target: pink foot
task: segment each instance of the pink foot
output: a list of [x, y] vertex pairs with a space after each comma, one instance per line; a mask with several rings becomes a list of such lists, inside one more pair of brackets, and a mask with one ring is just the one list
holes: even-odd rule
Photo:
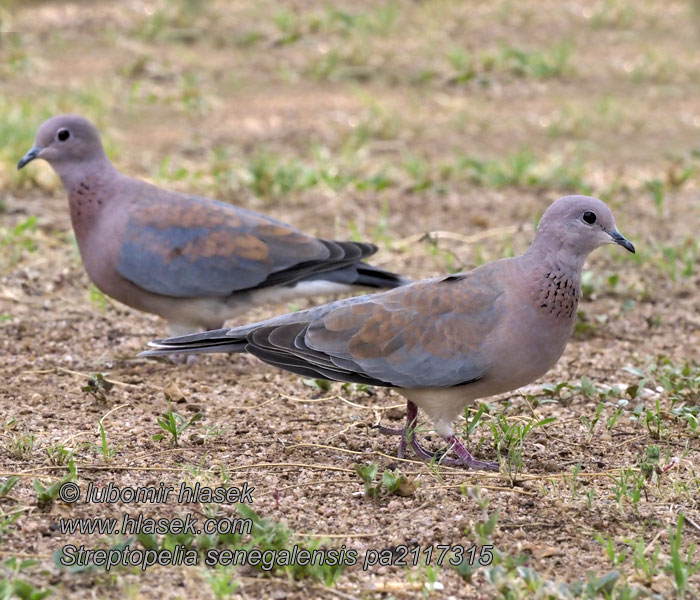
[[402, 429], [379, 426], [380, 432], [390, 435], [400, 435], [401, 439], [397, 455], [399, 459], [404, 457], [409, 442], [417, 457], [428, 462], [436, 461], [440, 464], [448, 466], [463, 466], [471, 469], [499, 471], [498, 463], [476, 460], [457, 437], [453, 435], [443, 438], [460, 458], [445, 458], [443, 453], [428, 451], [420, 444], [413, 431], [417, 420], [418, 409], [416, 404], [408, 400], [407, 405], [406, 426]]

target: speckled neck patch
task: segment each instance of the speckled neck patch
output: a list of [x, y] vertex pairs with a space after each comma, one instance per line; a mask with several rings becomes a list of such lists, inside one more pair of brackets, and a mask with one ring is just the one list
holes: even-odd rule
[[558, 320], [570, 319], [574, 317], [580, 296], [579, 282], [574, 280], [572, 276], [559, 269], [552, 269], [544, 272], [541, 277], [535, 280], [533, 287], [533, 298], [539, 311], [547, 314]]

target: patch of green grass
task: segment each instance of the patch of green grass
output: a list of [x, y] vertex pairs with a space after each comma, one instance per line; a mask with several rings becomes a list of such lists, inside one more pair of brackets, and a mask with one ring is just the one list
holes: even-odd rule
[[46, 447], [45, 450], [50, 463], [57, 466], [62, 466], [68, 464], [73, 458], [77, 452], [77, 448], [68, 448], [62, 444], [54, 444]]
[[382, 77], [391, 78], [391, 73], [384, 70], [378, 70], [373, 67], [374, 54], [371, 46], [369, 46], [361, 39], [339, 41], [322, 52], [311, 56], [301, 74], [305, 78], [320, 82], [338, 82], [342, 81], [359, 82], [364, 82]]
[[229, 566], [223, 566], [219, 564], [213, 569], [207, 570], [207, 579], [211, 588], [212, 592], [217, 600], [228, 598], [234, 595], [240, 586], [240, 581], [235, 578], [235, 569]]
[[197, 25], [212, 29], [217, 16], [212, 7], [214, 3], [209, 0], [161, 0], [147, 17], [136, 25], [135, 34], [149, 41], [167, 41], [173, 43], [182, 43], [189, 44], [195, 42], [199, 36]]
[[450, 186], [461, 183], [468, 185], [500, 189], [510, 187], [544, 190], [549, 189], [565, 192], [591, 193], [592, 187], [586, 180], [585, 170], [580, 160], [565, 160], [559, 156], [538, 157], [529, 150], [522, 150], [500, 158], [486, 159], [460, 154], [453, 158], [444, 158], [430, 161], [416, 154], [408, 155], [400, 165], [408, 180], [407, 185], [414, 193], [429, 190], [441, 191]]
[[661, 412], [659, 399], [658, 396], [655, 400], [654, 408], [651, 409], [645, 408], [643, 404], [638, 404], [633, 411], [633, 419], [643, 423], [652, 439], [660, 440], [665, 429], [662, 425], [663, 418]]
[[[700, 433], [698, 401], [700, 401], [700, 366], [690, 363], [677, 364], [666, 356], [659, 356], [656, 360], [643, 369], [631, 367], [625, 367], [626, 371], [638, 377], [638, 382], [628, 387], [627, 393], [632, 398], [636, 398], [642, 388], [650, 382], [656, 387], [663, 388], [666, 399], [671, 403], [668, 412], [671, 416], [686, 422], [689, 433], [696, 435]], [[666, 412], [661, 409], [660, 398], [656, 397], [654, 404], [650, 409], [643, 403], [637, 404], [632, 412], [630, 419], [644, 424], [653, 439], [660, 439], [665, 431], [664, 423]]]
[[625, 504], [631, 504], [635, 512], [636, 512], [644, 490], [646, 481], [643, 473], [632, 468], [626, 468], [621, 470], [618, 477], [613, 476], [613, 485], [612, 492], [621, 513], [625, 513]]
[[11, 228], [0, 227], [0, 267], [6, 269], [14, 266], [21, 261], [26, 253], [31, 253], [35, 252], [37, 247], [36, 236], [36, 228], [37, 218], [34, 216], [30, 216], [17, 225]]
[[[88, 293], [90, 298], [90, 302], [94, 305], [100, 310], [104, 311], [107, 307], [107, 298], [103, 292], [92, 282], [88, 287]], [[91, 391], [89, 390], [83, 390], [86, 391]]]
[[98, 400], [103, 402], [107, 400], [107, 396], [114, 386], [114, 384], [108, 380], [106, 378], [103, 373], [91, 373], [86, 385], [81, 387], [81, 391], [88, 393]]
[[582, 274], [581, 285], [582, 299], [588, 300], [594, 299], [600, 296], [613, 295], [624, 287], [619, 285], [620, 281], [620, 276], [618, 272], [606, 273], [602, 273], [598, 271], [588, 270], [584, 270]]
[[328, 34], [339, 34], [346, 38], [354, 33], [367, 34], [386, 35], [394, 28], [402, 9], [399, 3], [392, 1], [388, 2], [381, 2], [373, 4], [371, 9], [362, 11], [342, 9], [330, 6], [326, 7], [323, 17], [319, 26]]
[[490, 422], [494, 441], [494, 446], [498, 454], [499, 461], [505, 464], [507, 474], [513, 486], [517, 482], [518, 476], [524, 465], [523, 458], [523, 449], [524, 441], [534, 429], [545, 426], [555, 421], [556, 417], [549, 417], [541, 420], [531, 419], [518, 420], [511, 424], [502, 413]]
[[[324, 179], [326, 174], [309, 169], [303, 166], [300, 161], [294, 160], [284, 162], [272, 154], [262, 152], [253, 156], [246, 170], [241, 174], [245, 184], [249, 187], [254, 194], [262, 198], [277, 197], [286, 195], [293, 191], [308, 189], [317, 185], [321, 179]], [[325, 181], [333, 181], [332, 176]]]
[[465, 440], [468, 446], [478, 426], [485, 426], [486, 422], [482, 418], [484, 415], [489, 413], [489, 406], [481, 402], [476, 410], [472, 407], [465, 407], [464, 412], [465, 422], [462, 431]]
[[[21, 507], [20, 508], [0, 514], [0, 543], [2, 542], [5, 535], [10, 531], [12, 527], [20, 518], [24, 514], [25, 509]], [[0, 598], [4, 598], [1, 594]]]
[[[215, 151], [212, 172], [216, 190], [224, 194], [228, 194], [244, 187], [261, 199], [268, 200], [286, 197], [291, 194], [318, 187], [326, 187], [333, 190], [352, 188], [360, 190], [381, 190], [393, 183], [381, 170], [371, 173], [364, 173], [359, 170], [342, 166], [343, 161], [330, 155], [327, 149], [316, 146], [311, 149], [312, 156], [306, 162], [299, 158], [288, 158], [263, 150], [257, 152], [244, 163], [233, 164], [228, 160], [226, 151], [221, 149]], [[201, 177], [203, 174], [191, 174], [181, 168], [179, 171], [168, 173], [167, 178], [186, 179]], [[161, 177], [165, 171], [161, 167]]]
[[696, 437], [700, 437], [700, 405], [696, 405], [694, 406], [680, 406], [672, 408], [671, 413], [676, 417], [685, 420], [687, 423], [687, 431]]
[[[202, 414], [198, 413], [188, 419], [177, 413], [170, 411], [157, 418], [157, 423], [166, 433], [170, 434], [173, 445], [178, 445], [180, 437], [185, 430], [195, 423], [199, 421], [203, 418]], [[151, 437], [155, 442], [165, 438], [166, 434], [156, 434]]]
[[700, 265], [700, 254], [698, 240], [689, 237], [675, 244], [658, 244], [652, 240], [651, 244], [652, 250], [651, 264], [660, 272], [665, 274], [673, 281], [677, 281], [682, 278], [692, 278], [696, 273]]
[[675, 588], [679, 596], [684, 597], [688, 592], [692, 595], [697, 595], [698, 591], [697, 587], [692, 584], [694, 574], [700, 572], [700, 560], [696, 561], [693, 558], [695, 544], [691, 542], [684, 556], [682, 548], [682, 535], [684, 520], [683, 514], [679, 514], [675, 528], [670, 526], [668, 531], [669, 535], [670, 557], [664, 568], [667, 573], [671, 576]]
[[350, 160], [356, 159], [359, 153], [366, 153], [368, 144], [376, 146], [384, 143], [395, 144], [397, 140], [410, 124], [406, 122], [400, 115], [389, 106], [383, 104], [366, 92], [359, 93], [355, 95], [366, 107], [359, 116], [351, 121], [340, 146], [340, 155]]
[[39, 479], [34, 479], [33, 485], [37, 494], [37, 503], [40, 508], [50, 504], [59, 496], [59, 492], [62, 485], [68, 482], [73, 481], [77, 478], [76, 466], [72, 459], [68, 464], [68, 473], [56, 481], [48, 485], [44, 485]]
[[277, 11], [271, 18], [277, 33], [274, 39], [274, 45], [290, 45], [306, 37], [314, 37], [325, 40], [340, 39], [347, 43], [357, 40], [366, 40], [367, 36], [385, 35], [391, 31], [401, 13], [401, 8], [395, 1], [375, 3], [369, 10], [348, 9], [344, 7], [326, 6], [322, 11], [315, 8], [305, 11], [296, 6], [294, 10], [284, 8]]
[[275, 13], [273, 17], [273, 21], [279, 31], [280, 36], [276, 42], [282, 45], [294, 43], [303, 36], [302, 25], [299, 18], [295, 12], [286, 9], [282, 9]]
[[94, 445], [93, 448], [102, 455], [104, 461], [107, 465], [113, 459], [116, 453], [116, 447], [112, 446], [109, 442], [106, 434], [106, 430], [101, 419], [98, 423], [98, 425], [100, 436], [100, 445]]
[[22, 600], [42, 600], [52, 593], [52, 589], [41, 589], [20, 576], [24, 575], [29, 575], [33, 567], [39, 564], [39, 561], [35, 559], [24, 559], [15, 557], [11, 557], [4, 560], [0, 565], [0, 598], [8, 600], [14, 598], [18, 598]]
[[[33, 61], [27, 48], [26, 39], [26, 35], [14, 32], [7, 32], [3, 27], [3, 60], [0, 64], [0, 75], [11, 77], [12, 76], [25, 76], [31, 73], [33, 66]], [[4, 20], [0, 12], [0, 24]]]
[[202, 114], [206, 111], [208, 106], [207, 95], [203, 89], [200, 76], [194, 71], [186, 71], [181, 78], [181, 87], [180, 98], [185, 112], [191, 116], [197, 116]]
[[435, 189], [439, 191], [462, 184], [498, 188], [512, 187], [590, 193], [592, 187], [586, 182], [584, 167], [580, 161], [564, 159], [558, 156], [539, 157], [525, 150], [497, 159], [484, 159], [462, 155], [452, 158], [429, 159], [416, 154], [406, 154], [400, 163], [361, 160], [353, 146], [364, 144], [364, 135], [361, 131], [349, 134], [337, 152], [321, 145], [310, 145], [305, 156], [290, 157], [261, 149], [246, 159], [235, 159], [225, 147], [215, 147], [203, 169], [176, 165], [172, 157], [164, 157], [155, 174], [156, 179], [209, 186], [218, 197], [233, 196], [243, 188], [267, 202], [319, 187], [337, 191], [350, 189], [376, 192], [395, 186], [406, 187], [415, 194]]
[[596, 3], [590, 15], [589, 20], [590, 26], [597, 29], [626, 29], [634, 25], [638, 20], [639, 15], [634, 1], [630, 0], [602, 0]]
[[474, 53], [457, 46], [447, 53], [447, 60], [451, 69], [449, 82], [453, 84], [467, 83], [474, 80], [486, 85], [490, 82], [490, 77], [496, 74], [504, 74], [510, 76], [542, 80], [563, 77], [574, 73], [570, 61], [573, 49], [569, 42], [560, 42], [541, 49], [527, 50], [513, 46], [503, 45], [497, 50], [490, 50]]
[[665, 197], [665, 190], [663, 181], [657, 178], [644, 181], [644, 187], [649, 194], [656, 208], [657, 214], [658, 216], [662, 216]]
[[658, 480], [660, 452], [658, 445], [653, 444], [646, 447], [645, 451], [640, 460], [640, 469], [646, 480]]
[[19, 480], [19, 476], [9, 476], [7, 480], [0, 484], [0, 497], [7, 496], [9, 493]]
[[417, 486], [413, 480], [408, 478], [397, 470], [385, 470], [382, 475], [381, 479], [375, 483], [375, 481], [378, 471], [378, 466], [375, 462], [364, 466], [355, 463], [355, 471], [365, 484], [365, 495], [370, 498], [378, 498], [384, 489], [388, 495], [410, 496], [415, 490]]
[[656, 365], [652, 364], [647, 369], [648, 376], [653, 376], [669, 395], [673, 403], [684, 402], [697, 403], [700, 399], [700, 365], [688, 362], [679, 365], [666, 356], [659, 356]]
[[663, 555], [661, 543], [656, 545], [655, 549], [651, 550], [642, 538], [625, 539], [624, 544], [617, 543], [608, 535], [595, 534], [595, 539], [604, 547], [606, 554], [614, 567], [621, 567], [628, 563], [631, 556], [635, 573], [648, 585], [655, 581], [666, 578], [674, 587], [679, 598], [694, 597], [698, 594], [698, 588], [693, 583], [693, 576], [700, 571], [700, 561], [693, 560], [695, 545], [692, 541], [684, 552], [682, 537], [684, 518], [683, 514], [679, 514], [676, 523], [668, 527], [668, 555]]
[[561, 42], [550, 46], [542, 50], [527, 51], [509, 46], [503, 47], [496, 59], [500, 69], [518, 76], [539, 79], [545, 79], [561, 77], [571, 72], [570, 60], [572, 53], [572, 48], [569, 42]]
[[545, 117], [546, 132], [550, 137], [569, 140], [573, 138], [580, 139], [587, 139], [593, 129], [603, 129], [609, 131], [618, 131], [623, 123], [629, 123], [630, 116], [624, 114], [618, 100], [611, 96], [603, 96], [592, 104], [588, 103], [570, 102], [564, 103], [552, 113]]
[[[474, 582], [477, 572], [481, 572], [490, 594], [494, 597], [512, 600], [569, 598], [586, 599], [628, 599], [642, 597], [646, 590], [632, 584], [617, 569], [601, 575], [591, 572], [587, 573], [586, 579], [566, 583], [545, 578], [533, 567], [528, 566], [529, 557], [523, 554], [515, 556], [498, 548], [494, 540], [499, 518], [498, 511], [488, 512], [488, 500], [482, 496], [479, 488], [471, 488], [469, 494], [482, 511], [480, 520], [470, 525], [465, 531], [465, 535], [482, 549], [482, 555], [477, 561], [467, 557], [460, 563], [452, 567], [468, 582]], [[488, 554], [486, 562], [482, 560], [485, 550]], [[613, 544], [613, 553], [617, 559], [618, 555]]]
[[[263, 552], [272, 551], [290, 550], [293, 544], [293, 533], [283, 524], [261, 517], [249, 507], [239, 504], [236, 508], [243, 518], [252, 520], [253, 526], [249, 541], [243, 542], [242, 547], [248, 549], [256, 548]], [[296, 579], [310, 578], [328, 585], [333, 585], [347, 567], [341, 561], [339, 565], [322, 564], [315, 564], [303, 565], [299, 564], [281, 565], [274, 567], [271, 572], [286, 574]], [[326, 542], [321, 539], [307, 541], [297, 545], [313, 553], [317, 550], [321, 550]]]
[[21, 429], [17, 429], [17, 422], [12, 420], [4, 426], [5, 431], [2, 437], [4, 449], [9, 456], [17, 460], [26, 460], [30, 459], [33, 453], [36, 441], [34, 433]]
[[642, 55], [637, 57], [629, 74], [630, 79], [636, 83], [644, 83], [667, 84], [676, 81], [684, 71], [680, 64], [675, 57], [665, 55], [661, 52], [655, 49], [648, 49]]
[[333, 382], [324, 379], [316, 378], [302, 378], [302, 384], [306, 386], [314, 388], [323, 392], [330, 391], [332, 388]]
[[640, 578], [647, 586], [651, 584], [661, 571], [660, 555], [661, 547], [659, 544], [652, 552], [648, 552], [646, 548], [647, 545], [644, 539], [640, 538], [626, 540], [632, 551], [634, 570]]
[[537, 158], [531, 151], [523, 150], [500, 159], [484, 160], [463, 155], [448, 169], [455, 179], [465, 178], [471, 184], [493, 188], [516, 187], [575, 191], [579, 193], [590, 193], [592, 188], [586, 182], [583, 167], [574, 161], [562, 161], [555, 157], [544, 160]]
[[447, 55], [447, 59], [450, 65], [452, 72], [449, 81], [450, 83], [459, 84], [467, 83], [479, 76], [484, 76], [479, 73], [479, 66], [475, 58], [472, 53], [463, 48], [457, 47], [451, 50]]

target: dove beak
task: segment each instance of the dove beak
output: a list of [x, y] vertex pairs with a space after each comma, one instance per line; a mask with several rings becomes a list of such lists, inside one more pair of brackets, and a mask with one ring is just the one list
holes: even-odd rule
[[22, 169], [25, 165], [37, 158], [38, 158], [40, 153], [43, 149], [42, 147], [38, 146], [34, 146], [20, 159], [17, 166], [18, 170]]
[[630, 252], [635, 254], [635, 249], [634, 245], [615, 229], [611, 231], [607, 231], [611, 238], [612, 243], [615, 243], [620, 245]]

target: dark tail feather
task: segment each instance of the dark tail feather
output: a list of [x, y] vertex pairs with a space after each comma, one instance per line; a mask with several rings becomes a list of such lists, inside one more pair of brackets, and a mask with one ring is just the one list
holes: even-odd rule
[[357, 285], [374, 288], [393, 288], [402, 286], [412, 282], [410, 279], [395, 273], [361, 262], [354, 265], [358, 276], [354, 283]]
[[389, 288], [394, 288], [411, 283], [411, 280], [392, 272], [361, 262], [358, 262], [347, 266], [330, 271], [315, 274], [305, 278], [302, 281], [322, 280], [342, 284], [351, 285], [382, 289]]
[[230, 329], [220, 329], [190, 335], [153, 341], [148, 343], [153, 349], [139, 353], [139, 357], [179, 354], [220, 353], [244, 352], [246, 344], [245, 337], [226, 336]]

